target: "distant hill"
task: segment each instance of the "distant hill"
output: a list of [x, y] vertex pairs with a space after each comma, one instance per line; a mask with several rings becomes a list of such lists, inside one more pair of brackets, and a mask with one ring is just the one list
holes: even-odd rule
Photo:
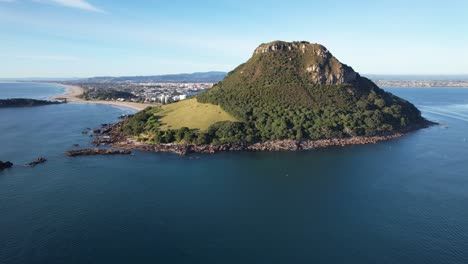
[[[196, 96], [198, 103], [216, 105], [235, 118], [237, 122], [227, 121], [212, 123], [207, 130], [172, 130], [164, 126], [164, 113], [158, 108], [144, 110], [131, 118], [125, 129], [129, 135], [145, 135], [145, 140], [156, 143], [185, 142], [220, 144], [239, 142], [251, 143], [260, 141], [290, 139], [298, 140], [307, 139], [322, 139], [386, 135], [421, 127], [427, 124], [420, 112], [413, 104], [381, 89], [370, 80], [361, 76], [350, 67], [342, 63], [331, 54], [324, 46], [307, 42], [290, 42], [277, 41], [260, 45], [249, 60], [232, 71], [220, 82], [213, 87]], [[190, 112], [202, 111], [205, 107], [198, 105]], [[197, 128], [186, 123], [188, 129]], [[172, 108], [177, 108], [177, 102]]]
[[165, 75], [145, 76], [134, 76], [112, 77], [96, 77], [78, 80], [77, 82], [86, 83], [100, 83], [123, 82], [202, 82], [215, 83], [220, 81], [226, 76], [225, 72], [212, 71], [210, 72], [200, 72], [192, 73], [172, 74]]

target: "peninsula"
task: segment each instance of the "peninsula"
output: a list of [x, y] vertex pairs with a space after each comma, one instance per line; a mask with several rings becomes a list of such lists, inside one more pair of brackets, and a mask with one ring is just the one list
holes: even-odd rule
[[418, 109], [411, 103], [382, 90], [370, 80], [361, 76], [350, 67], [342, 63], [331, 54], [324, 46], [307, 42], [291, 42], [276, 41], [258, 46], [248, 61], [232, 71], [219, 83], [190, 99], [159, 107], [149, 107], [131, 117], [105, 129], [105, 137], [107, 142], [119, 147], [144, 149], [156, 151], [171, 151], [183, 154], [190, 152], [211, 152], [230, 150], [297, 150], [328, 146], [372, 143], [401, 136], [407, 132], [428, 126], [432, 123], [424, 119]]
[[17, 98], [13, 98], [11, 99], [0, 99], [0, 108], [17, 107], [30, 107], [47, 105], [56, 104], [61, 104], [66, 102], [60, 101], [55, 101], [41, 100], [33, 99]]

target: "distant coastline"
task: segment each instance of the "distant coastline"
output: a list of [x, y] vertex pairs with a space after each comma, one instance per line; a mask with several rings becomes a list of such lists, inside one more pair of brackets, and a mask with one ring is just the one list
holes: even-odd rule
[[84, 89], [78, 86], [62, 84], [58, 83], [49, 83], [54, 85], [58, 85], [67, 88], [64, 94], [53, 96], [52, 99], [57, 99], [62, 98], [67, 99], [68, 102], [86, 103], [91, 104], [99, 104], [119, 106], [130, 108], [135, 110], [140, 111], [148, 107], [154, 105], [148, 104], [139, 103], [131, 102], [119, 102], [115, 101], [93, 100], [85, 100], [78, 97], [84, 93]]
[[396, 88], [394, 87], [405, 88], [468, 88], [468, 81], [460, 80], [380, 80], [374, 79], [374, 82], [380, 87], [389, 87]]

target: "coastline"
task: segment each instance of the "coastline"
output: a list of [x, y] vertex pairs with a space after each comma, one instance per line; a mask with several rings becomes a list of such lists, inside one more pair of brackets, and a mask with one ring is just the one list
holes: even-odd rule
[[155, 152], [165, 152], [174, 153], [183, 156], [190, 154], [214, 154], [220, 152], [236, 152], [241, 151], [264, 152], [302, 151], [306, 151], [316, 149], [332, 147], [344, 147], [354, 145], [360, 145], [375, 144], [382, 141], [387, 141], [404, 136], [407, 133], [397, 133], [387, 136], [339, 138], [315, 140], [270, 140], [251, 144], [241, 143], [233, 143], [217, 145], [208, 144], [204, 145], [190, 144], [178, 144], [174, 143], [162, 144], [151, 144], [139, 142], [129, 136], [120, 141], [111, 143], [110, 146], [121, 149], [136, 150]]
[[288, 139], [282, 140], [271, 140], [253, 143], [230, 143], [217, 145], [209, 144], [180, 144], [176, 143], [158, 144], [153, 144], [140, 142], [133, 138], [123, 134], [120, 129], [125, 121], [121, 121], [117, 123], [109, 125], [100, 130], [99, 134], [93, 141], [96, 146], [103, 145], [107, 145], [117, 148], [133, 150], [138, 150], [154, 152], [168, 152], [177, 154], [182, 156], [193, 153], [208, 154], [213, 154], [218, 152], [235, 151], [265, 151], [269, 152], [288, 151], [303, 151], [322, 148], [333, 147], [343, 147], [353, 145], [375, 144], [382, 141], [386, 141], [399, 138], [420, 129], [427, 128], [437, 124], [426, 119], [423, 123], [417, 124], [406, 129], [385, 135], [367, 136], [355, 136], [347, 138], [338, 138], [311, 140], [292, 140]]
[[49, 83], [51, 84], [61, 86], [67, 88], [64, 94], [53, 96], [52, 99], [67, 99], [68, 102], [84, 103], [91, 104], [99, 104], [119, 106], [133, 109], [134, 110], [140, 111], [148, 107], [153, 105], [149, 104], [130, 102], [105, 101], [103, 100], [85, 100], [78, 97], [84, 93], [84, 89], [78, 86], [62, 84], [58, 83]]

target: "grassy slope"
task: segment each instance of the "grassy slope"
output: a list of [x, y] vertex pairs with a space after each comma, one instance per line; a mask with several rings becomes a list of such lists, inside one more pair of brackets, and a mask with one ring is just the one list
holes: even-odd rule
[[163, 116], [159, 119], [162, 124], [160, 128], [161, 130], [170, 129], [178, 129], [184, 127], [195, 129], [206, 130], [211, 125], [220, 121], [238, 121], [233, 116], [222, 110], [220, 106], [211, 104], [200, 103], [195, 99], [188, 99], [175, 103], [162, 106], [162, 111], [155, 113], [159, 116]]

